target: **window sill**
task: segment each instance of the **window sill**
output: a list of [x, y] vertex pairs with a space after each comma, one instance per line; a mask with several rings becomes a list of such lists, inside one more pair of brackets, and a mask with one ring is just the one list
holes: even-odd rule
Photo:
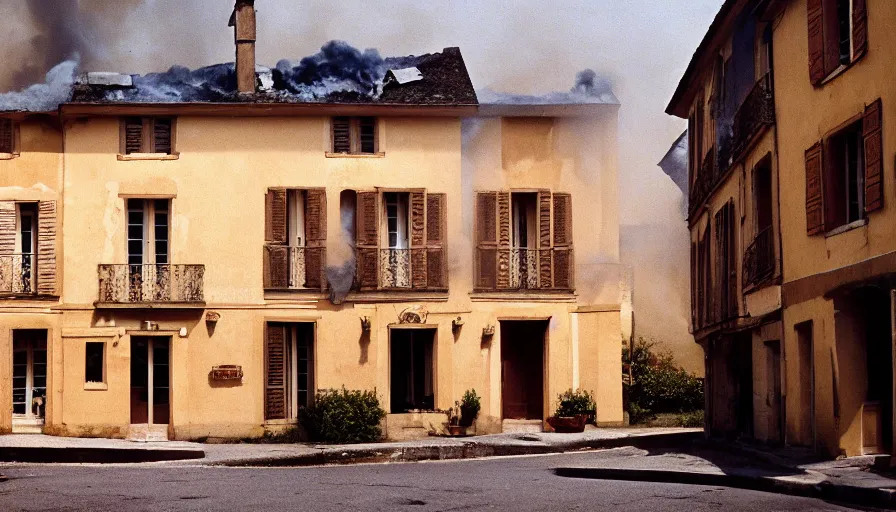
[[0, 153], [0, 160], [11, 160], [16, 158], [20, 156], [20, 154], [18, 153]]
[[519, 302], [575, 302], [577, 297], [574, 291], [566, 291], [560, 290], [556, 291], [536, 290], [522, 290], [520, 291], [475, 291], [470, 294], [471, 301], [476, 302], [500, 302], [504, 301]]
[[179, 160], [179, 153], [173, 153], [169, 154], [163, 153], [133, 153], [129, 154], [117, 154], [117, 161], [162, 161]]
[[88, 382], [84, 384], [84, 390], [89, 391], [104, 391], [108, 390], [108, 384], [99, 382]]
[[385, 152], [369, 153], [340, 153], [326, 152], [325, 155], [326, 158], [385, 158]]
[[825, 238], [829, 238], [861, 227], [866, 226], [868, 222], [868, 218], [864, 218], [853, 222], [836, 228], [824, 234]]
[[822, 87], [831, 82], [844, 73], [862, 59], [865, 54], [861, 54], [856, 56], [847, 64], [842, 64], [828, 74], [822, 81], [817, 84], [817, 87]]

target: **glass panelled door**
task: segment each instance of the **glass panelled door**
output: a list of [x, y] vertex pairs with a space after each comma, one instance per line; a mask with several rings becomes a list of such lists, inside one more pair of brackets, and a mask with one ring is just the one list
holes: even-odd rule
[[14, 418], [43, 418], [45, 413], [47, 380], [47, 342], [46, 331], [40, 330], [15, 330], [13, 334], [13, 374], [12, 379], [13, 413]]
[[150, 424], [163, 425], [170, 423], [170, 343], [168, 338], [160, 337], [133, 337], [131, 347], [131, 424]]

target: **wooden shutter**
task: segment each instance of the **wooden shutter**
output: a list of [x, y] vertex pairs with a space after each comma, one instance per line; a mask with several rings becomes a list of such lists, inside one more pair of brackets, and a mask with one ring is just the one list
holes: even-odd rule
[[475, 288], [479, 289], [494, 290], [497, 284], [497, 192], [478, 192], [476, 196], [476, 234], [478, 245], [476, 252], [476, 266], [477, 276]]
[[805, 151], [806, 194], [807, 235], [822, 234], [825, 230], [825, 216], [822, 178], [823, 166], [823, 145], [821, 141]]
[[379, 196], [379, 192], [358, 192], [357, 199], [356, 231], [357, 235], [357, 274], [361, 290], [373, 290], [379, 287], [379, 274]]
[[0, 201], [0, 256], [8, 256], [16, 253], [16, 248], [15, 244], [16, 238], [16, 207], [14, 201]]
[[728, 288], [727, 292], [728, 302], [727, 306], [729, 318], [737, 317], [739, 313], [738, 302], [738, 288], [737, 255], [736, 214], [734, 201], [730, 201], [727, 206], [727, 224], [726, 228], [727, 242], [727, 255], [726, 259], [727, 267], [727, 280]]
[[12, 120], [8, 119], [0, 119], [0, 153], [5, 153], [10, 154], [14, 153], [14, 126]]
[[826, 76], [825, 67], [825, 47], [823, 5], [823, 0], [808, 0], [807, 5], [808, 33], [808, 56], [810, 80], [815, 85], [820, 84]]
[[289, 288], [289, 249], [287, 245], [287, 190], [282, 188], [273, 188], [268, 190], [265, 203], [265, 239], [266, 243], [263, 249], [264, 288]]
[[427, 265], [426, 260], [427, 256], [426, 245], [426, 193], [422, 190], [411, 190], [409, 196], [411, 267], [411, 286], [415, 289], [425, 289], [427, 285]]
[[153, 120], [153, 152], [155, 153], [172, 154], [172, 120], [167, 118], [158, 118]]
[[143, 120], [138, 117], [129, 117], [124, 119], [124, 153], [127, 154], [143, 152]]
[[305, 288], [324, 289], [326, 281], [324, 278], [326, 241], [327, 233], [327, 205], [326, 190], [322, 188], [314, 188], [305, 190], [305, 231], [306, 237], [305, 260]]
[[511, 287], [511, 267], [510, 254], [512, 247], [511, 224], [511, 198], [509, 192], [497, 192], [497, 199], [498, 248], [497, 255], [497, 279], [496, 286], [500, 289], [506, 289]]
[[351, 152], [351, 125], [350, 118], [346, 117], [336, 117], [332, 119], [333, 139], [333, 153], [344, 153], [346, 154]]
[[539, 275], [538, 284], [539, 288], [549, 288], [553, 287], [553, 276], [552, 269], [553, 265], [552, 236], [551, 228], [552, 222], [552, 196], [550, 190], [541, 190], [537, 192], [538, 238], [538, 271]]
[[56, 248], [57, 220], [56, 201], [40, 201], [38, 207], [37, 256], [37, 292], [42, 295], [57, 295], [57, 271]]
[[573, 241], [572, 232], [572, 216], [571, 195], [567, 193], [553, 193], [553, 288], [567, 290], [572, 288], [572, 276], [574, 265], [572, 246]]
[[427, 289], [447, 289], [447, 276], [445, 246], [447, 202], [447, 196], [443, 193], [431, 193], [426, 195], [426, 239]]
[[287, 383], [286, 374], [286, 326], [279, 324], [267, 324], [265, 339], [265, 363], [266, 367], [265, 384], [265, 420], [271, 420], [286, 419], [286, 387]]
[[867, 51], [868, 43], [867, 9], [866, 0], [853, 0], [853, 24], [852, 28], [853, 34], [853, 60], [857, 59], [864, 55]]
[[869, 213], [883, 208], [883, 160], [882, 149], [883, 145], [882, 130], [882, 103], [880, 99], [865, 107], [863, 120], [863, 129], [865, 176], [865, 212]]

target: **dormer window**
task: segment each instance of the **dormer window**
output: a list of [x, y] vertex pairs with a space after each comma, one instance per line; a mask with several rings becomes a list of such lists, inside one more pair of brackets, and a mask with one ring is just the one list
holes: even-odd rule
[[171, 118], [139, 117], [128, 117], [123, 119], [121, 131], [121, 154], [126, 155], [146, 154], [163, 155], [173, 155], [174, 129], [175, 121]]
[[377, 123], [375, 117], [333, 117], [332, 122], [332, 153], [346, 155], [378, 155]]

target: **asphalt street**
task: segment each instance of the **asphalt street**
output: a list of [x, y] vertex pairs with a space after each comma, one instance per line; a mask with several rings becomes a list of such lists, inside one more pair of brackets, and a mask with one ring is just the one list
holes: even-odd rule
[[533, 511], [615, 510], [636, 511], [685, 510], [692, 512], [715, 510], [736, 511], [792, 510], [851, 510], [842, 506], [813, 499], [717, 487], [573, 479], [556, 476], [551, 469], [565, 465], [586, 464], [600, 454], [580, 453], [560, 455], [442, 462], [299, 468], [251, 468], [173, 467], [157, 464], [134, 466], [62, 465], [31, 466], [13, 465], [0, 468], [10, 481], [0, 484], [0, 510], [125, 511], [203, 510], [402, 511], [453, 511], [460, 510]]

